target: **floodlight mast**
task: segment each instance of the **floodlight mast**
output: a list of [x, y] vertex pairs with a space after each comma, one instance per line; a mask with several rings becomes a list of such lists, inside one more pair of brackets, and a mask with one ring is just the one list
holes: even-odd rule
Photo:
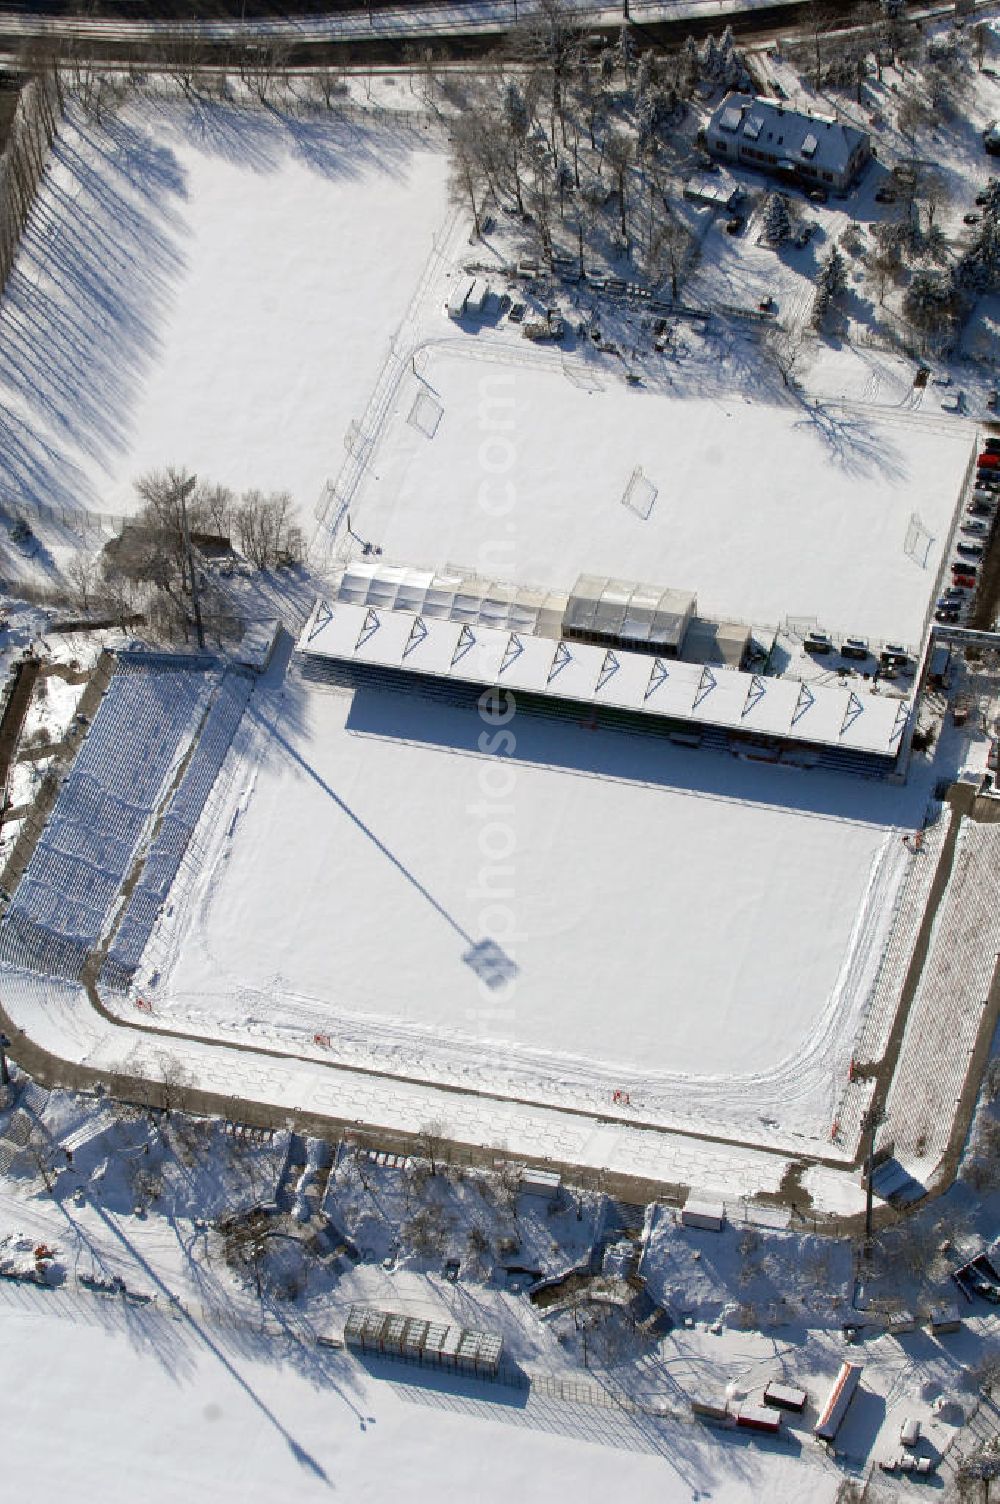
[[181, 511], [182, 526], [191, 587], [192, 605], [199, 649], [205, 650], [205, 642], [198, 587], [193, 555], [187, 508], [187, 499], [198, 481], [195, 474], [179, 483], [178, 494]]
[[864, 1250], [866, 1257], [870, 1254], [873, 1237], [873, 1176], [876, 1130], [887, 1120], [884, 1108], [873, 1103], [862, 1119], [862, 1132], [868, 1135], [866, 1162], [866, 1202]]

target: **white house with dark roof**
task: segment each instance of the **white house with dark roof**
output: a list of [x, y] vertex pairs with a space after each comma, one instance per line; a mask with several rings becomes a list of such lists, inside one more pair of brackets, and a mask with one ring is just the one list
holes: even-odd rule
[[714, 157], [813, 187], [821, 187], [837, 192], [848, 190], [872, 155], [870, 135], [831, 117], [795, 110], [777, 100], [732, 92], [716, 108], [705, 131], [706, 147]]

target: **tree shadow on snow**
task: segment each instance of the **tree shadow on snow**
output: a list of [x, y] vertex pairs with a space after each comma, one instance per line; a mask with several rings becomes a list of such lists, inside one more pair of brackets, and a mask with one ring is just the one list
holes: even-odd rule
[[146, 116], [150, 129], [161, 129], [164, 117], [183, 140], [212, 156], [259, 173], [276, 172], [288, 157], [301, 160], [307, 167], [328, 179], [354, 179], [372, 171], [402, 177], [412, 151], [427, 144], [427, 136], [405, 120], [390, 124], [353, 119], [334, 111], [283, 109], [270, 105], [232, 103], [195, 95], [185, 101], [150, 101], [134, 107]]
[[73, 511], [100, 508], [100, 498], [65, 449], [70, 446], [104, 464], [127, 446], [134, 401], [158, 344], [158, 332], [184, 263], [179, 208], [184, 196], [183, 178], [172, 155], [117, 119], [113, 135], [102, 127], [71, 119], [56, 141], [45, 184], [36, 203], [0, 308], [0, 426], [10, 443], [5, 447], [14, 499]]

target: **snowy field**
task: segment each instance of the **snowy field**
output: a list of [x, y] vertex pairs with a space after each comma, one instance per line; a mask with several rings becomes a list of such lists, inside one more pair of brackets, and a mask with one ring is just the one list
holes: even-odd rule
[[[440, 568], [450, 563], [535, 587], [570, 588], [581, 571], [692, 590], [702, 611], [754, 623], [777, 624], [787, 617], [815, 617], [827, 630], [919, 645], [925, 615], [972, 449], [969, 432], [888, 412], [812, 411], [773, 395], [758, 401], [736, 389], [691, 379], [691, 390], [636, 391], [577, 356], [510, 364], [501, 343], [465, 336], [466, 344], [427, 351], [419, 374], [403, 382], [376, 460], [352, 511], [352, 525], [393, 561]], [[917, 512], [934, 539], [920, 563], [903, 551], [911, 513]], [[647, 518], [623, 500], [636, 467], [656, 492]], [[414, 402], [422, 391], [442, 410], [432, 439], [413, 420]]]
[[[24, 1381], [7, 1385], [5, 1477], [14, 1494], [170, 1504], [190, 1493], [234, 1504], [285, 1497], [422, 1504], [435, 1499], [470, 1499], [479, 1504], [605, 1499], [625, 1493], [642, 1504], [683, 1504], [709, 1496], [718, 1504], [747, 1504], [765, 1497], [777, 1504], [794, 1504], [806, 1489], [814, 1504], [834, 1504], [840, 1474], [797, 1437], [779, 1447], [719, 1435], [689, 1422], [664, 1422], [490, 1385], [437, 1377], [419, 1370], [360, 1362], [316, 1347], [294, 1310], [281, 1323], [291, 1340], [190, 1316], [173, 1319], [165, 1310], [131, 1311], [125, 1304], [68, 1292], [43, 1293], [9, 1286], [0, 1291], [7, 1373]], [[85, 1402], [99, 1380], [100, 1404]], [[57, 1421], [58, 1445], [44, 1444]]]
[[345, 428], [361, 411], [433, 252], [434, 236], [446, 218], [446, 156], [416, 130], [225, 107], [134, 102], [102, 126], [83, 120], [65, 125], [30, 230], [0, 310], [0, 395], [7, 489], [20, 501], [117, 514], [135, 510], [134, 479], [149, 469], [172, 463], [234, 488], [288, 489], [308, 525], [327, 477], [340, 467]]
[[[487, 758], [476, 745], [483, 725], [474, 715], [373, 692], [350, 695], [305, 686], [292, 674], [281, 691], [260, 691], [251, 703], [248, 738], [231, 755], [197, 835], [197, 863], [186, 864], [146, 958], [139, 990], [166, 1016], [198, 1032], [328, 1034], [340, 1059], [468, 1086], [488, 1071], [496, 1089], [594, 1106], [622, 1087], [660, 1122], [698, 1111], [697, 1085], [713, 1083], [711, 1112], [744, 1120], [766, 1110], [787, 1126], [825, 1133], [909, 857], [899, 835], [919, 814], [921, 795], [815, 773], [803, 774], [527, 718], [514, 722], [516, 755]], [[483, 940], [493, 940], [517, 972], [497, 991], [482, 983], [468, 955]]]

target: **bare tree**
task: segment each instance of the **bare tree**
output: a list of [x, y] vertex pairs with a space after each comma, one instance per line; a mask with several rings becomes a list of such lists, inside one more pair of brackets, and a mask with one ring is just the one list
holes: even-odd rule
[[438, 1174], [447, 1144], [444, 1127], [440, 1120], [435, 1119], [428, 1121], [422, 1125], [417, 1136], [417, 1142], [421, 1155], [429, 1161], [432, 1177]]
[[651, 244], [648, 260], [648, 272], [651, 282], [659, 281], [665, 272], [669, 272], [672, 298], [676, 300], [679, 294], [679, 281], [692, 247], [692, 236], [685, 223], [672, 212], [656, 226]]
[[158, 1094], [162, 1108], [168, 1119], [173, 1111], [181, 1109], [194, 1082], [192, 1074], [177, 1056], [162, 1050], [157, 1055], [155, 1071], [159, 1084]]
[[265, 40], [247, 41], [242, 48], [239, 59], [238, 70], [240, 79], [262, 106], [270, 103], [288, 61], [288, 47], [280, 38], [273, 37]]
[[404, 1226], [403, 1231], [405, 1237], [417, 1253], [426, 1256], [441, 1255], [445, 1249], [449, 1227], [441, 1207], [436, 1203], [430, 1203], [419, 1208]]
[[628, 206], [628, 180], [633, 158], [632, 144], [628, 137], [621, 132], [610, 131], [606, 141], [604, 155], [612, 173], [618, 198], [620, 229], [622, 239], [627, 248], [628, 242], [627, 210]]
[[86, 615], [90, 610], [93, 603], [98, 581], [97, 565], [93, 559], [82, 555], [76, 555], [66, 569], [66, 579], [74, 606], [81, 614]]
[[244, 492], [233, 516], [240, 549], [249, 561], [263, 570], [284, 562], [298, 562], [304, 554], [304, 539], [301, 530], [293, 520], [293, 502], [289, 492], [276, 492], [267, 494], [255, 489]]
[[484, 167], [484, 154], [481, 136], [482, 124], [478, 113], [470, 110], [456, 121], [451, 133], [451, 188], [456, 197], [468, 201], [473, 216], [474, 232], [477, 239], [482, 236], [481, 205], [488, 183]]
[[322, 102], [327, 109], [332, 109], [334, 100], [346, 93], [346, 86], [342, 72], [329, 68], [322, 68], [310, 76], [310, 84], [313, 95]]
[[572, 72], [580, 56], [583, 35], [576, 19], [559, 0], [539, 0], [538, 7], [518, 30], [513, 39], [515, 55], [526, 59], [539, 77], [547, 81], [549, 93], [549, 136], [552, 148], [556, 149], [556, 122], [560, 125], [562, 144], [567, 145], [564, 96]]
[[803, 348], [801, 335], [796, 331], [783, 329], [777, 323], [768, 327], [764, 337], [765, 350], [779, 372], [784, 387], [790, 391], [795, 388], [794, 374], [802, 359]]

